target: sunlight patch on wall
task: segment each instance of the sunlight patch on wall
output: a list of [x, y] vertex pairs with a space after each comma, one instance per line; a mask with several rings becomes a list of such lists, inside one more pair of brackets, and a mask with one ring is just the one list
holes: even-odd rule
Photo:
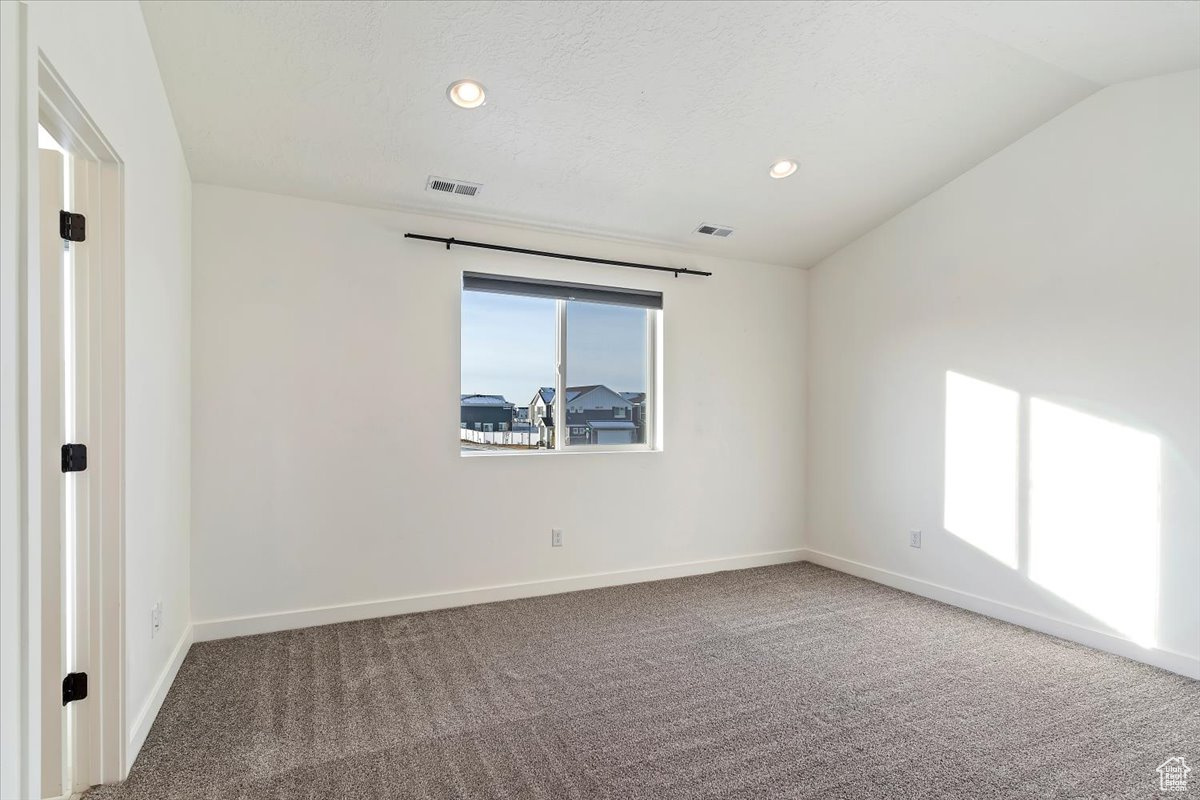
[[1160, 479], [1160, 441], [1157, 437], [1043, 400], [1033, 399], [1030, 405], [1030, 547], [1029, 578], [1143, 646], [1154, 645], [1158, 584]]
[[1018, 522], [1019, 396], [1017, 392], [953, 372], [946, 372], [946, 414], [944, 527], [949, 532], [1012, 568], [1018, 564]]

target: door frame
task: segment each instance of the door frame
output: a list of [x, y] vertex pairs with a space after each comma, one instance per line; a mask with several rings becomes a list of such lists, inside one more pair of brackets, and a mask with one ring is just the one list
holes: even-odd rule
[[[85, 662], [89, 673], [87, 728], [71, 769], [73, 791], [126, 778], [124, 575], [124, 461], [124, 249], [123, 164], [113, 147], [41, 51], [37, 56], [37, 118], [26, 122], [35, 132], [30, 141], [30, 163], [37, 165], [36, 125], [40, 124], [78, 161], [87, 163], [86, 198], [80, 203], [87, 211], [86, 299], [86, 332], [80, 331], [76, 341], [86, 345], [76, 355], [87, 367], [77, 390], [86, 397], [86, 415], [82, 425], [87, 434], [89, 491], [79, 511], [88, 553], [78, 576], [80, 603], [87, 611], [77, 621], [80, 629], [78, 640], [87, 644]], [[28, 374], [29, 411], [43, 408], [40, 376]], [[27, 182], [32, 229], [38, 228], [37, 179]], [[41, 459], [54, 456], [61, 442], [40, 442]], [[26, 275], [36, 275], [37, 253], [30, 250]], [[35, 352], [36, 329], [25, 330], [30, 352]], [[28, 469], [39, 470], [32, 447], [26, 454]], [[42, 688], [42, 692], [60, 690], [54, 686]], [[31, 541], [41, 541], [31, 529]]]

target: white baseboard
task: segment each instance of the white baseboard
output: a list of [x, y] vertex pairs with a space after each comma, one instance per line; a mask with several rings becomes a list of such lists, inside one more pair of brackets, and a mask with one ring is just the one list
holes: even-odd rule
[[425, 611], [604, 587], [791, 562], [802, 560], [803, 549], [784, 550], [650, 567], [420, 595], [283, 612], [193, 622], [195, 641], [206, 641]]
[[147, 699], [137, 716], [129, 734], [125, 755], [124, 775], [127, 776], [144, 743], [174, 680], [194, 639], [194, 627], [189, 624], [185, 629]]
[[800, 559], [995, 618], [1168, 670], [1189, 677], [1200, 679], [1200, 659], [1162, 648], [1148, 648], [1116, 635], [941, 585], [811, 549], [805, 549]]

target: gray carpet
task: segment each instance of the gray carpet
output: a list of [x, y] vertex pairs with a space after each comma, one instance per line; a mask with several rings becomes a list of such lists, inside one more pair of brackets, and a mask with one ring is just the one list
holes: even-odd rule
[[792, 564], [196, 644], [189, 653], [126, 784], [94, 790], [88, 798], [150, 799], [212, 798], [662, 798], [1145, 798], [1159, 795], [1155, 767], [1169, 756], [1186, 755], [1200, 768], [1200, 682], [808, 564]]

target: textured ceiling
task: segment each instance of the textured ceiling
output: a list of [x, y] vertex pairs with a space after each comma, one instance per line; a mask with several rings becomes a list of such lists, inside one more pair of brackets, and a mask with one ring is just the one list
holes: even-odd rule
[[[194, 180], [358, 204], [521, 223], [659, 243], [695, 251], [807, 267], [1107, 83], [1200, 66], [1200, 2], [724, 2], [702, 3], [596, 2], [144, 2], [144, 12]], [[467, 76], [486, 84], [489, 102], [473, 112], [451, 107], [444, 95], [448, 83]], [[428, 174], [484, 183], [480, 196], [469, 199], [424, 191]], [[766, 177], [767, 166], [781, 156], [801, 161], [797, 175], [779, 182]], [[734, 236], [720, 241], [691, 232], [702, 222], [733, 226]]]

